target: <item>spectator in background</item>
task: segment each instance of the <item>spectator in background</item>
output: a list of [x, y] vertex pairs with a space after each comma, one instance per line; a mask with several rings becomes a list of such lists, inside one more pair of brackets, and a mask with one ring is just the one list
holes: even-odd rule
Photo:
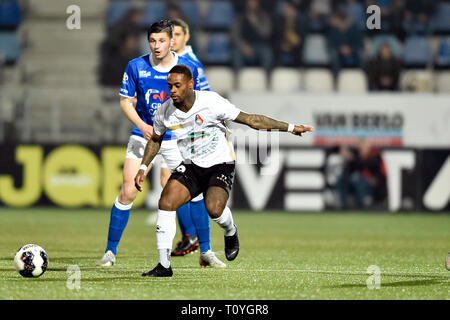
[[304, 39], [305, 34], [301, 16], [298, 5], [295, 1], [291, 0], [283, 2], [281, 15], [276, 17], [274, 25], [274, 38], [276, 62], [277, 65], [299, 67], [301, 64]]
[[139, 56], [141, 52], [139, 46], [139, 38], [142, 31], [142, 25], [143, 17], [141, 11], [136, 8], [132, 8], [114, 25], [107, 31], [107, 37], [102, 43], [100, 49], [100, 63], [99, 68], [100, 84], [107, 87], [112, 87], [115, 93], [122, 83], [123, 73], [129, 61]]
[[378, 52], [375, 58], [369, 62], [367, 70], [369, 86], [369, 89], [373, 91], [381, 90], [398, 91], [399, 89], [399, 78], [402, 65], [401, 61], [394, 55], [388, 43], [383, 43], [380, 47]]
[[359, 140], [356, 150], [347, 146], [340, 147], [340, 153], [344, 160], [343, 170], [337, 182], [337, 189], [339, 196], [341, 209], [349, 208], [349, 196], [354, 196], [355, 203], [358, 208], [367, 208], [376, 204], [382, 203], [385, 199], [387, 195], [386, 172], [384, 164], [379, 151], [371, 146], [368, 140]]
[[231, 31], [231, 38], [235, 47], [233, 51], [232, 59], [233, 67], [238, 70], [245, 66], [259, 65], [268, 71], [271, 69], [273, 62], [273, 55], [271, 45], [272, 27], [272, 23], [270, 15], [260, 7], [259, 0], [246, 0], [244, 13], [238, 16]]
[[332, 63], [332, 67], [335, 77], [339, 73], [340, 69], [344, 67], [362, 68], [363, 66], [362, 54], [363, 46], [363, 34], [357, 26], [352, 18], [347, 15], [343, 10], [338, 9], [337, 12], [330, 17], [330, 26], [328, 34], [328, 45], [330, 52]]
[[432, 24], [430, 21], [436, 9], [437, 1], [423, 0], [406, 0], [405, 10], [404, 14], [403, 23], [403, 28], [407, 35], [413, 35], [417, 34], [422, 35], [429, 35], [432, 31]]
[[326, 29], [326, 22], [327, 18], [330, 14], [331, 10], [331, 0], [310, 0], [310, 2], [307, 10], [308, 14], [307, 22], [308, 32], [324, 32]]

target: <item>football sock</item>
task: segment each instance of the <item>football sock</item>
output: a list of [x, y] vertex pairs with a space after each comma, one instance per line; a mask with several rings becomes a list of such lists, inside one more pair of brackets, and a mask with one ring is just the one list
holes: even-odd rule
[[182, 206], [176, 211], [177, 213], [178, 221], [182, 235], [182, 237], [187, 234], [191, 236], [197, 236], [197, 232], [192, 218], [191, 215], [191, 202], [188, 202]]
[[222, 213], [222, 215], [218, 218], [212, 219], [217, 223], [218, 223], [221, 228], [224, 229], [224, 235], [227, 236], [231, 236], [235, 234], [236, 230], [233, 219], [231, 211], [228, 206], [226, 206]]
[[127, 205], [123, 204], [116, 198], [115, 202], [111, 210], [110, 221], [108, 235], [107, 247], [105, 251], [111, 250], [116, 256], [117, 250], [121, 237], [129, 219], [131, 209], [133, 202]]
[[201, 253], [208, 252], [206, 251], [211, 250], [211, 243], [210, 226], [209, 215], [206, 209], [205, 204], [203, 199], [199, 201], [191, 201], [190, 205], [192, 220], [195, 226], [197, 233], [200, 249]]
[[159, 255], [159, 262], [167, 269], [170, 265], [170, 252], [172, 247], [172, 243], [176, 233], [176, 211], [167, 211], [158, 209], [158, 216], [156, 226], [156, 237], [157, 247]]

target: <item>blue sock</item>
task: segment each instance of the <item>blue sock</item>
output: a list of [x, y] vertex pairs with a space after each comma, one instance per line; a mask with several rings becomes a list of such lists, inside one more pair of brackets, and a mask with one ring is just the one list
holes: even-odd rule
[[192, 221], [194, 222], [197, 232], [201, 254], [202, 253], [206, 252], [211, 249], [210, 221], [209, 215], [206, 209], [205, 204], [203, 199], [196, 202], [191, 202], [191, 211]]
[[183, 236], [187, 234], [191, 236], [197, 236], [197, 233], [193, 222], [191, 216], [191, 211], [190, 207], [191, 203], [189, 202], [182, 206], [176, 211], [180, 228], [182, 235]]
[[126, 226], [129, 219], [132, 203], [128, 205], [121, 204], [117, 198], [111, 210], [108, 238], [107, 247], [105, 251], [111, 250], [116, 256], [117, 253], [117, 248], [124, 230]]

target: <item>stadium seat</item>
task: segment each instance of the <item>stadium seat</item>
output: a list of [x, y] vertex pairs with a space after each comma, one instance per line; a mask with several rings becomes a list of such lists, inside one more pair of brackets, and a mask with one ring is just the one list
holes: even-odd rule
[[115, 0], [117, 1], [111, 1], [111, 4], [110, 4], [106, 14], [106, 23], [108, 27], [112, 26], [120, 20], [126, 13], [131, 7], [131, 2], [127, 1], [121, 1]]
[[306, 66], [326, 66], [330, 64], [330, 57], [327, 48], [326, 38], [322, 35], [310, 35], [306, 37], [303, 52], [303, 61]]
[[424, 67], [428, 65], [431, 61], [431, 50], [430, 46], [426, 37], [413, 36], [406, 39], [405, 43], [404, 50], [403, 62], [406, 67]]
[[229, 67], [219, 66], [212, 66], [205, 69], [206, 76], [209, 83], [212, 91], [215, 91], [221, 94], [226, 95], [230, 93], [234, 88], [235, 79], [234, 78], [234, 74], [233, 70]]
[[228, 33], [213, 32], [207, 35], [207, 39], [206, 46], [202, 55], [204, 60], [205, 64], [226, 64], [230, 62], [231, 58], [230, 38]]
[[245, 67], [239, 71], [237, 77], [238, 89], [242, 91], [262, 92], [267, 90], [267, 76], [266, 72], [263, 68], [257, 67]]
[[402, 46], [400, 42], [394, 35], [388, 34], [383, 34], [385, 35], [380, 35], [374, 36], [372, 44], [372, 49], [370, 55], [373, 59], [378, 53], [380, 46], [384, 43], [388, 43], [389, 47], [390, 45], [391, 50], [396, 57], [400, 59], [402, 56]]
[[197, 25], [201, 23], [202, 19], [200, 11], [196, 2], [197, 1], [191, 0], [187, 0], [189, 1], [181, 1], [179, 2], [179, 6], [181, 10], [190, 24], [192, 24]]
[[350, 3], [352, 4], [347, 3], [343, 5], [343, 9], [355, 22], [360, 29], [363, 30], [366, 28], [366, 15], [365, 8], [361, 3], [354, 1], [356, 2]]
[[20, 24], [22, 19], [22, 15], [20, 7], [17, 0], [5, 0], [0, 2], [0, 29], [13, 29], [17, 28]]
[[450, 37], [443, 37], [439, 43], [436, 58], [436, 66], [441, 67], [450, 67]]
[[309, 69], [304, 72], [304, 86], [307, 92], [332, 92], [334, 87], [333, 80], [333, 76], [330, 70], [326, 69]]
[[437, 72], [435, 78], [435, 83], [436, 91], [439, 93], [450, 93], [450, 71], [440, 71], [442, 72]]
[[344, 69], [339, 72], [337, 80], [337, 91], [340, 93], [363, 93], [367, 92], [368, 88], [367, 80], [366, 75], [361, 69]]
[[20, 56], [21, 50], [18, 38], [16, 32], [12, 31], [5, 31], [0, 33], [0, 55], [2, 55], [6, 63], [15, 63]]
[[153, 1], [148, 1], [146, 2], [143, 10], [144, 14], [144, 21], [143, 23], [145, 27], [148, 27], [153, 23], [162, 19], [168, 18], [167, 17], [167, 10], [166, 3], [163, 1], [155, 1], [151, 0]]
[[436, 11], [436, 14], [434, 18], [435, 23], [434, 27], [434, 31], [437, 33], [450, 33], [450, 3], [440, 3]]
[[231, 1], [221, 0], [217, 0], [215, 1], [210, 1], [208, 10], [204, 22], [203, 27], [210, 29], [230, 29], [232, 25], [233, 21], [234, 13], [233, 6]]
[[271, 90], [275, 92], [292, 92], [301, 89], [301, 79], [299, 70], [295, 68], [289, 68], [279, 67], [272, 70], [270, 77]]
[[402, 91], [423, 92], [433, 92], [433, 75], [431, 71], [420, 69], [413, 69], [407, 70], [402, 72], [400, 76], [400, 87]]

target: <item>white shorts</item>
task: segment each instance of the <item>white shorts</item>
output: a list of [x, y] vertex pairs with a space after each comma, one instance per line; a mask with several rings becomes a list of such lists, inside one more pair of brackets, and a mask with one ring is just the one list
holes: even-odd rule
[[[168, 168], [171, 170], [175, 169], [183, 160], [183, 159], [177, 146], [177, 142], [174, 138], [173, 140], [165, 140], [161, 143], [161, 147], [158, 153], [160, 156], [160, 164], [162, 168]], [[126, 159], [131, 159], [142, 160], [147, 142], [145, 138], [135, 135], [131, 135], [128, 144], [126, 154]], [[158, 157], [155, 157], [151, 163], [154, 164], [156, 163]]]

